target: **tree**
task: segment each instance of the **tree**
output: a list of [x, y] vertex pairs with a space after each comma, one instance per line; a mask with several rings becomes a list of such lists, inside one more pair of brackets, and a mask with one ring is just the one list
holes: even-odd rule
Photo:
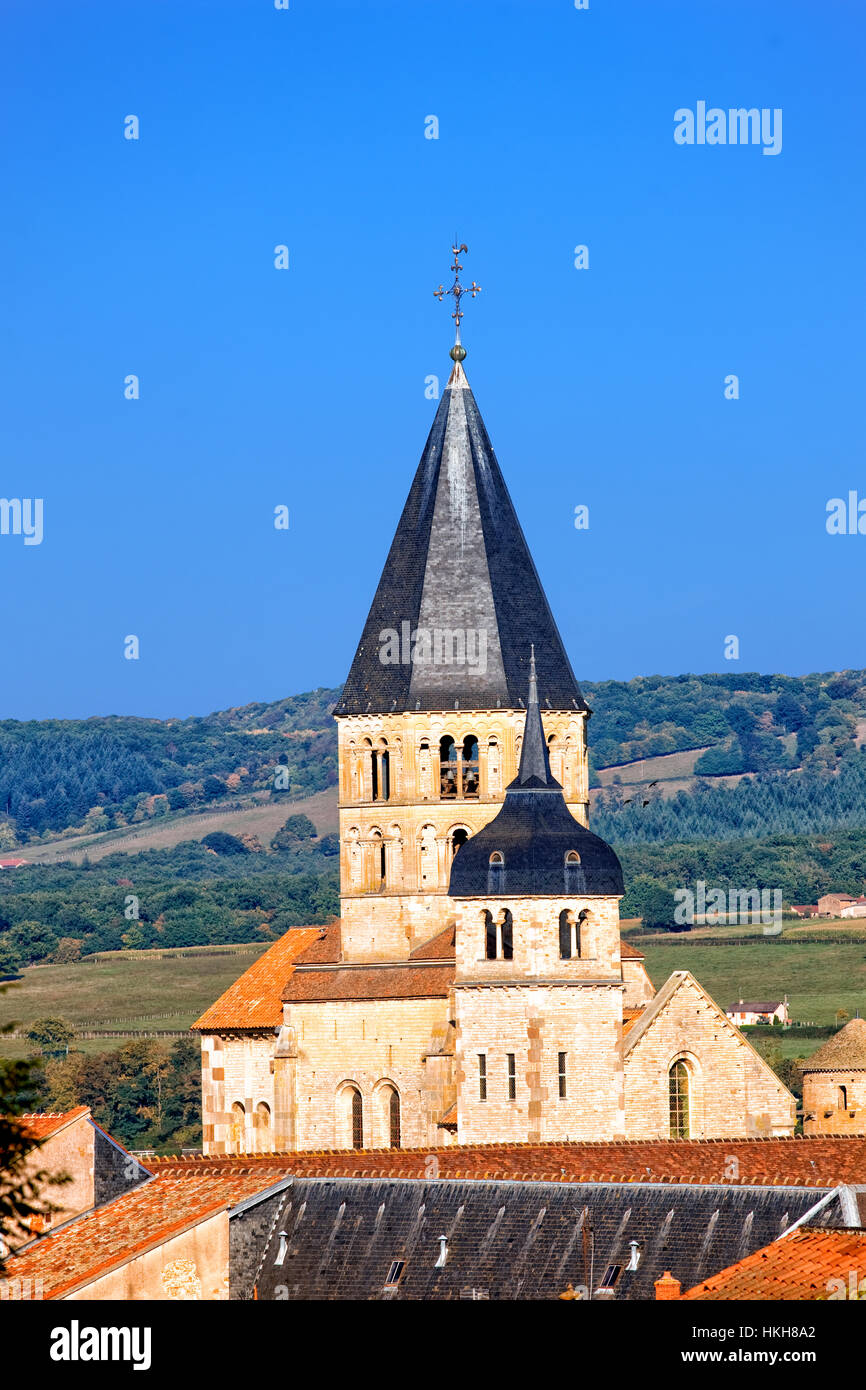
[[9, 943], [21, 959], [22, 963], [28, 965], [52, 955], [57, 947], [59, 941], [50, 928], [39, 922], [25, 920], [14, 926], [9, 933]]
[[240, 839], [226, 832], [215, 831], [204, 837], [201, 843], [207, 848], [220, 855], [235, 855], [248, 853], [247, 848]]
[[293, 814], [287, 818], [282, 828], [275, 834], [270, 843], [272, 851], [297, 848], [298, 842], [315, 838], [318, 832], [315, 825], [305, 814]]
[[708, 748], [697, 760], [694, 767], [695, 775], [717, 776], [737, 774], [746, 771], [746, 761], [738, 741], [731, 745], [725, 745]]
[[43, 1051], [52, 1052], [66, 1050], [75, 1035], [74, 1029], [61, 1018], [51, 1017], [46, 1017], [33, 1022], [28, 1029], [26, 1035], [27, 1039], [35, 1043]]
[[8, 938], [8, 934], [4, 933], [0, 938], [0, 980], [15, 976], [21, 971], [21, 958]]
[[670, 927], [674, 921], [675, 902], [672, 892], [656, 881], [646, 876], [636, 879], [631, 883], [622, 900], [621, 907], [621, 915], [625, 917], [640, 916], [645, 927]]
[[[0, 1271], [3, 1266], [3, 1250], [9, 1238], [29, 1236], [28, 1222], [31, 1218], [48, 1216], [59, 1209], [57, 1205], [40, 1197], [41, 1188], [46, 1184], [63, 1185], [72, 1179], [65, 1173], [53, 1174], [34, 1166], [33, 1155], [38, 1146], [31, 1129], [20, 1117], [28, 1111], [34, 1102], [36, 1083], [33, 1064], [25, 1061], [13, 1061], [0, 1056]], [[15, 1026], [11, 1024], [1, 1029], [0, 1033], [10, 1032]]]

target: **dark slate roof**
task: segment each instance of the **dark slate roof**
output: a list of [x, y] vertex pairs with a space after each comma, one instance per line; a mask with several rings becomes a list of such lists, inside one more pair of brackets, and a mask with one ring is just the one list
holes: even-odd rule
[[[527, 685], [530, 644], [536, 642], [542, 704], [553, 709], [588, 709], [577, 684], [475, 400], [459, 364], [443, 394], [392, 544], [336, 714], [446, 709], [520, 708]], [[460, 664], [411, 660], [408, 646], [405, 663], [382, 663], [383, 632], [401, 633], [408, 631], [486, 633], [486, 661], [478, 660], [474, 642]]]
[[[529, 694], [519, 769], [516, 779], [507, 787], [503, 805], [496, 817], [461, 846], [454, 857], [449, 884], [449, 897], [588, 896], [620, 895], [624, 892], [622, 869], [614, 850], [603, 840], [581, 825], [568, 809], [560, 784], [552, 777], [539, 709], [534, 652], [531, 656]], [[579, 854], [579, 863], [566, 879], [566, 856], [571, 850]], [[504, 870], [491, 869], [491, 854], [503, 855]]]
[[[621, 1266], [611, 1290], [614, 1300], [653, 1300], [654, 1282], [669, 1269], [686, 1290], [771, 1242], [826, 1195], [819, 1189], [647, 1183], [583, 1183], [333, 1178], [296, 1178], [266, 1239], [246, 1233], [243, 1220], [231, 1222], [231, 1266], [255, 1271], [243, 1281], [232, 1279], [232, 1297], [263, 1300], [358, 1299], [444, 1300], [478, 1297], [494, 1300], [556, 1299], [569, 1284], [600, 1287], [610, 1265]], [[396, 1288], [385, 1288], [393, 1261], [405, 1262]], [[637, 1271], [627, 1272], [632, 1240], [641, 1248]], [[583, 1228], [587, 1226], [593, 1276], [584, 1260]], [[447, 1237], [447, 1258], [439, 1269], [440, 1235]], [[283, 1262], [277, 1265], [281, 1230], [286, 1236]]]

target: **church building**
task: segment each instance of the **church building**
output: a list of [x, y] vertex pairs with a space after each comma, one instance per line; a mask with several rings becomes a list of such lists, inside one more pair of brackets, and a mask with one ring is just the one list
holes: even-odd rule
[[688, 971], [677, 971], [656, 991], [638, 952], [619, 937], [622, 869], [614, 851], [588, 828], [587, 706], [569, 662], [465, 373], [459, 333], [461, 287], [455, 278], [458, 334], [453, 364], [338, 706], [341, 917], [328, 926], [292, 930], [272, 946], [193, 1026], [202, 1034], [204, 1154], [546, 1141], [784, 1136], [795, 1130], [794, 1097]]

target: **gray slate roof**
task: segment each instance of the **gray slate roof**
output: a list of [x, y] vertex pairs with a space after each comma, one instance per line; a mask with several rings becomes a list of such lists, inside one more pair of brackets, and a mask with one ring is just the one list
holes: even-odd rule
[[[556, 1299], [569, 1283], [598, 1289], [610, 1264], [621, 1266], [611, 1294], [616, 1301], [653, 1300], [655, 1280], [669, 1269], [686, 1290], [769, 1243], [816, 1205], [826, 1190], [810, 1188], [644, 1183], [585, 1183], [391, 1179], [297, 1178], [272, 1216], [268, 1231], [249, 1228], [245, 1221], [231, 1223], [232, 1298], [250, 1299], [256, 1286], [258, 1300], [360, 1299], [441, 1300], [479, 1297], [494, 1300]], [[384, 1287], [393, 1261], [405, 1262], [398, 1285], [391, 1290]], [[627, 1272], [631, 1240], [638, 1241], [640, 1260], [636, 1271]], [[447, 1237], [446, 1263], [437, 1268], [441, 1234]], [[844, 1223], [826, 1207], [820, 1214], [822, 1222]], [[277, 1265], [282, 1230], [286, 1235], [283, 1262]], [[583, 1231], [588, 1228], [585, 1263]]]
[[[530, 643], [535, 642], [542, 707], [562, 710], [587, 707], [573, 673], [474, 397], [462, 369], [458, 364], [443, 395], [393, 541], [336, 714], [423, 710], [467, 709], [520, 708], [528, 685]], [[486, 662], [409, 661], [383, 662], [380, 657], [389, 630], [401, 635], [405, 631], [486, 633]]]

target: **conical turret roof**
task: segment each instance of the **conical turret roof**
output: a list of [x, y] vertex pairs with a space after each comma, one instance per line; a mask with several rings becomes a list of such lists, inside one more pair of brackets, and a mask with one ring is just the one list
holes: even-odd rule
[[866, 1019], [856, 1018], [851, 1020], [806, 1060], [802, 1067], [803, 1072], [849, 1070], [866, 1070]]
[[545, 709], [587, 709], [567, 656], [466, 375], [458, 361], [444, 391], [406, 503], [336, 713], [341, 714], [406, 710], [520, 708], [527, 687], [530, 644], [535, 642], [538, 654], [538, 684]]

